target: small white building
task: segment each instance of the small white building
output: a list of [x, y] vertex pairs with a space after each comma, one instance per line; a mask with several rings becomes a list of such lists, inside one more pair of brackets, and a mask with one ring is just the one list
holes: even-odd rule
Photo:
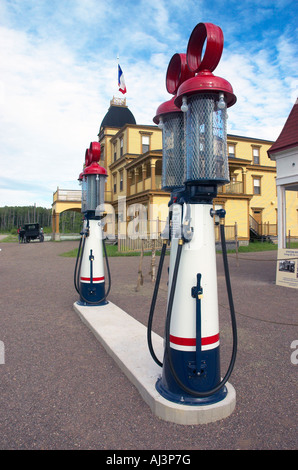
[[[278, 204], [278, 249], [286, 249], [286, 243], [287, 228], [286, 221], [286, 191], [298, 191], [298, 97], [293, 107], [283, 128], [278, 138], [268, 151], [268, 155], [270, 159], [276, 161], [276, 167], [277, 173], [276, 180]], [[297, 225], [298, 223], [298, 213], [297, 215]]]

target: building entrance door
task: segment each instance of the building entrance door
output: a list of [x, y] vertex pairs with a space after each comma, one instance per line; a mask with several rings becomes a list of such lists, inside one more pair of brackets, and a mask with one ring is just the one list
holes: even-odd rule
[[252, 209], [253, 213], [253, 217], [258, 226], [257, 232], [261, 235], [262, 233], [262, 209]]

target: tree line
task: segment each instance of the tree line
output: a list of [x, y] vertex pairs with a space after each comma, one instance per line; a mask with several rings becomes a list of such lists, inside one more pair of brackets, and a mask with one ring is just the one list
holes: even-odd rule
[[[39, 223], [41, 227], [43, 227], [44, 231], [49, 232], [52, 230], [52, 210], [44, 207], [26, 206], [5, 206], [0, 208], [0, 232], [8, 232], [15, 231], [20, 227], [27, 223]], [[60, 216], [60, 231], [63, 233], [79, 233], [82, 226], [82, 214], [74, 211], [65, 211]]]

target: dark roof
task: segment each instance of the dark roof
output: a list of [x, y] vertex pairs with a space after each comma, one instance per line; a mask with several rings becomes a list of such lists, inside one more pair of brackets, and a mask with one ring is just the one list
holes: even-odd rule
[[105, 127], [111, 127], [120, 128], [127, 124], [136, 124], [136, 121], [132, 113], [127, 106], [119, 106], [111, 105], [108, 111], [103, 119], [99, 130]]
[[279, 136], [274, 144], [270, 148], [268, 152], [269, 158], [271, 153], [279, 151], [288, 149], [298, 145], [298, 97], [289, 115]]

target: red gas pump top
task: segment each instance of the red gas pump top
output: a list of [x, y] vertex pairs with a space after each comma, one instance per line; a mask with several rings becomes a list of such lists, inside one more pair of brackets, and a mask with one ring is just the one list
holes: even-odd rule
[[[210, 72], [214, 71], [220, 60], [222, 54], [224, 41], [223, 33], [220, 27], [211, 23], [199, 23], [193, 30], [189, 39], [186, 57], [188, 66], [191, 71], [197, 73], [203, 70], [207, 70]], [[206, 45], [204, 54], [202, 58], [202, 52], [205, 44]]]
[[222, 92], [225, 95], [227, 107], [229, 107], [235, 104], [237, 99], [233, 92], [233, 89], [230, 83], [226, 80], [220, 77], [215, 76], [207, 70], [199, 73], [194, 77], [188, 80], [181, 85], [178, 90], [177, 96], [175, 100], [175, 104], [180, 107], [182, 103], [182, 96], [189, 96], [202, 93]]
[[107, 176], [107, 172], [105, 168], [101, 167], [97, 162], [92, 162], [89, 166], [84, 169], [83, 175], [86, 176], [90, 175], [94, 175], [99, 174], [97, 175]]
[[82, 180], [84, 176], [93, 175], [95, 174], [107, 176], [107, 172], [105, 168], [102, 167], [97, 163], [100, 158], [101, 152], [100, 142], [91, 142], [90, 147], [86, 149], [85, 154], [85, 168], [79, 177], [79, 180]]
[[156, 116], [153, 119], [153, 120], [155, 124], [159, 124], [160, 120], [160, 119], [163, 115], [172, 113], [181, 112], [181, 110], [175, 105], [174, 101], [176, 97], [175, 95], [171, 100], [168, 101], [161, 104], [158, 108], [156, 112]]
[[[191, 35], [188, 43], [186, 56], [188, 68], [197, 74], [182, 83], [177, 91], [177, 96], [174, 103], [180, 108], [182, 103], [182, 96], [190, 96], [196, 94], [202, 93], [219, 92], [224, 93], [227, 107], [232, 106], [236, 101], [236, 96], [234, 95], [232, 87], [228, 81], [222, 78], [214, 76], [212, 73], [218, 64], [220, 60], [223, 48], [223, 44], [224, 40], [221, 28], [211, 23], [199, 23], [194, 29]], [[206, 45], [204, 54], [202, 55], [204, 45]]]
[[90, 162], [91, 164], [91, 161], [95, 162], [99, 160], [101, 156], [101, 148], [100, 143], [95, 141], [96, 142], [91, 142], [90, 145], [89, 150], [91, 158]]
[[169, 63], [166, 75], [166, 85], [167, 91], [171, 94], [176, 95], [178, 89], [181, 84], [186, 80], [193, 77], [196, 74], [190, 70], [187, 64], [187, 59], [186, 54], [182, 54], [176, 53], [172, 57]]
[[174, 101], [176, 97], [176, 93], [180, 85], [186, 80], [194, 76], [194, 72], [190, 71], [187, 65], [186, 54], [176, 53], [172, 57], [169, 63], [166, 76], [166, 87], [168, 92], [175, 95], [172, 99], [163, 103], [159, 106], [157, 110], [156, 115], [153, 119], [155, 124], [159, 124], [160, 118], [164, 115], [172, 113], [181, 112], [181, 110], [175, 105]]
[[90, 148], [86, 149], [85, 154], [85, 165], [86, 167], [90, 165], [89, 164], [91, 163], [90, 157], [91, 157], [89, 149]]

